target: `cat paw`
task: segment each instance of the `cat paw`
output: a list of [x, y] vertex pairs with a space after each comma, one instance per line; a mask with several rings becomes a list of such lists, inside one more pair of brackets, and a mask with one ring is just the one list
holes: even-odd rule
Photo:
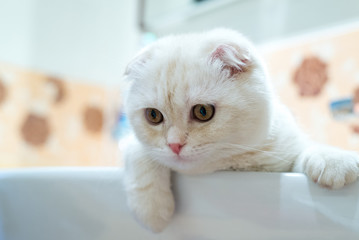
[[315, 182], [324, 187], [335, 189], [341, 188], [346, 184], [354, 182], [357, 178], [359, 174], [359, 157], [357, 153], [342, 150], [334, 148], [326, 148], [320, 151], [311, 151], [307, 154], [305, 159], [303, 163], [303, 171]]
[[168, 224], [173, 214], [174, 210], [174, 201], [173, 196], [171, 192], [163, 191], [159, 190], [155, 191], [152, 189], [145, 191], [136, 191], [128, 192], [127, 196], [128, 200], [128, 205], [138, 221], [147, 228], [156, 233], [161, 232]]

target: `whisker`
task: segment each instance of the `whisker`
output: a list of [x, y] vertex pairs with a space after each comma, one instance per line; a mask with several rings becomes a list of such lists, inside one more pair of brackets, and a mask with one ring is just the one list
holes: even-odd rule
[[[264, 144], [259, 147], [261, 148], [256, 148], [256, 147], [239, 144], [231, 143], [205, 143], [193, 149], [191, 153], [191, 158], [195, 155], [203, 157], [209, 152], [208, 149], [216, 149], [217, 153], [223, 155], [223, 158], [229, 157], [235, 154], [245, 154], [249, 152], [255, 152], [263, 154], [264, 156], [268, 156], [272, 158], [276, 159], [282, 162], [292, 163], [292, 161], [286, 160], [285, 157], [279, 157], [282, 156], [286, 156], [287, 151], [270, 150], [266, 150], [262, 149], [271, 145], [270, 143]], [[149, 157], [148, 161], [152, 161], [159, 158], [169, 158], [168, 152], [163, 148], [151, 148], [147, 150], [150, 158]], [[209, 159], [212, 155], [208, 155]]]
[[[292, 162], [287, 160], [286, 160], [283, 158], [279, 157], [276, 155], [274, 154], [281, 153], [286, 153], [283, 151], [268, 151], [252, 147], [244, 145], [228, 143], [224, 144], [223, 145], [227, 147], [231, 147], [232, 152], [235, 148], [238, 148], [242, 150], [252, 151], [257, 152], [263, 153], [265, 155], [272, 157], [281, 161], [288, 162]], [[265, 146], [264, 144], [263, 146]], [[244, 152], [243, 154], [245, 154]]]

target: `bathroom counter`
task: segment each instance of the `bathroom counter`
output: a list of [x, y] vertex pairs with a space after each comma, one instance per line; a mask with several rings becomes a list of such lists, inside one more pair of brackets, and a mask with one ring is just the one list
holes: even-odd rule
[[214, 174], [188, 177], [190, 176], [175, 175], [173, 185], [176, 202], [176, 211], [170, 225], [161, 234], [154, 234], [143, 228], [136, 222], [126, 206], [126, 201], [121, 181], [121, 170], [114, 168], [38, 168], [22, 170], [0, 170], [0, 240], [76, 240], [165, 239], [191, 239], [195, 240], [208, 239], [317, 239], [359, 239], [359, 181], [338, 190], [332, 190], [321, 188], [307, 179], [306, 175], [294, 173], [260, 173], [238, 172], [219, 172]]

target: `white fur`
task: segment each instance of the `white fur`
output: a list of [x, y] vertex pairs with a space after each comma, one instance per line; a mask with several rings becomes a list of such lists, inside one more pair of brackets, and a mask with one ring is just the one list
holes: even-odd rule
[[[198, 174], [230, 169], [248, 171], [294, 171], [305, 172], [308, 176], [321, 185], [333, 188], [338, 188], [357, 179], [359, 171], [359, 158], [357, 154], [311, 142], [302, 134], [288, 110], [280, 103], [273, 92], [263, 63], [250, 42], [234, 31], [223, 29], [219, 29], [204, 33], [172, 36], [161, 39], [141, 52], [129, 65], [126, 72], [126, 77], [130, 84], [125, 106], [134, 133], [128, 140], [128, 146], [124, 149], [125, 171], [125, 183], [129, 206], [139, 221], [155, 232], [161, 231], [168, 223], [174, 211], [174, 202], [171, 190], [170, 172], [175, 171], [187, 174]], [[191, 119], [191, 108], [197, 104], [211, 104], [215, 106], [215, 115], [210, 121], [202, 123]], [[145, 120], [144, 112], [145, 108], [156, 108], [163, 114], [164, 120], [160, 125], [151, 125]], [[177, 142], [185, 144], [178, 156], [172, 152], [167, 144]]]

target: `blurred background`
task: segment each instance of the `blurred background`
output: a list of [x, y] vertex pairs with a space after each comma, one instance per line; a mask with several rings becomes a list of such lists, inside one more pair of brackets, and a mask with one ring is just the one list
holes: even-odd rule
[[44, 166], [115, 166], [122, 164], [118, 145], [119, 140], [127, 131], [126, 121], [121, 112], [121, 80], [126, 64], [139, 49], [164, 35], [212, 29], [216, 27], [227, 27], [240, 31], [255, 43], [266, 61], [275, 89], [281, 98], [290, 108], [305, 130], [313, 139], [351, 150], [359, 150], [359, 119], [357, 115], [359, 98], [359, 0], [301, 0], [127, 0], [0, 0], [0, 168]]

